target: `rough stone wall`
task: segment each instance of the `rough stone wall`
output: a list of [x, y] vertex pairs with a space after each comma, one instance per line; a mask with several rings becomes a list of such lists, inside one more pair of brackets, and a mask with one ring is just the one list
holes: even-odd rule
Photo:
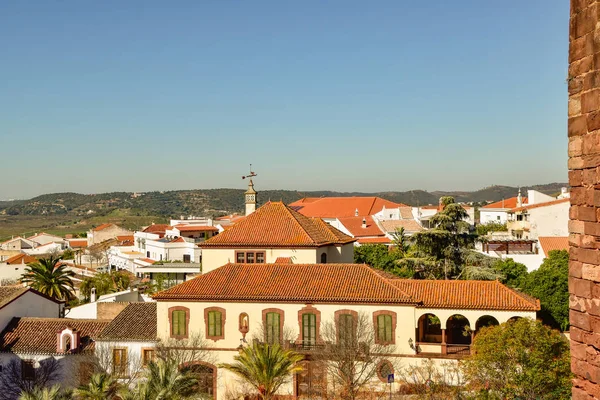
[[571, 203], [569, 229], [570, 235], [570, 274], [569, 278], [572, 370], [575, 375], [573, 390], [573, 399], [600, 399], [600, 127], [600, 3], [595, 0], [571, 0], [568, 87], [569, 98], [568, 107], [568, 127], [569, 181], [571, 188]]

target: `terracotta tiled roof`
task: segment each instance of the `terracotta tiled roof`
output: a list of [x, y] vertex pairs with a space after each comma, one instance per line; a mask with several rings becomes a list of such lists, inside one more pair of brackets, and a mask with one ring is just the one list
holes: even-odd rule
[[360, 264], [227, 264], [217, 269], [154, 295], [155, 300], [210, 301], [302, 302], [324, 302], [369, 304], [373, 303], [414, 304], [414, 300], [405, 293], [374, 272], [368, 266]]
[[96, 340], [152, 341], [157, 340], [157, 311], [156, 302], [140, 302], [136, 303], [132, 303], [125, 307], [104, 329]]
[[412, 211], [412, 207], [400, 207], [400, 215], [402, 219], [414, 219], [414, 217]]
[[156, 261], [152, 259], [148, 258], [141, 258], [138, 260], [146, 263], [153, 264], [156, 262]]
[[215, 226], [195, 225], [188, 225], [183, 224], [179, 225], [176, 225], [174, 228], [178, 229], [181, 232], [209, 231], [208, 232], [218, 231], [218, 228], [214, 227]]
[[551, 201], [540, 203], [538, 203], [512, 209], [511, 212], [521, 211], [528, 210], [536, 208], [545, 207], [563, 203], [571, 201], [570, 200], [570, 198], [562, 198], [564, 199], [559, 199]]
[[359, 244], [389, 244], [393, 242], [387, 237], [383, 236], [384, 237], [364, 238], [359, 238], [358, 241]]
[[383, 209], [383, 207], [389, 208], [408, 207], [400, 203], [396, 203], [377, 197], [324, 197], [322, 198], [305, 198], [292, 203], [288, 205], [302, 214], [310, 217], [331, 218], [338, 218], [356, 216], [356, 211], [358, 208], [358, 216], [363, 216], [374, 215]]
[[184, 238], [180, 237], [178, 237], [174, 239], [169, 242], [170, 243], [184, 243], [186, 242]]
[[419, 307], [430, 308], [461, 309], [527, 311], [536, 311], [540, 309], [539, 300], [530, 297], [515, 291], [496, 281], [474, 281], [452, 280], [423, 280], [389, 279], [391, 283], [422, 303]]
[[109, 223], [106, 223], [102, 224], [97, 227], [93, 228], [93, 231], [100, 231], [108, 228], [113, 226], [115, 224]]
[[119, 235], [116, 237], [118, 241], [123, 242], [133, 242], [134, 240], [134, 236], [132, 235]]
[[35, 257], [27, 255], [28, 254], [21, 253], [9, 258], [8, 259], [4, 261], [7, 265], [27, 264], [35, 262], [39, 261]]
[[[518, 199], [517, 197], [511, 197], [513, 198], [506, 199], [489, 204], [485, 206], [481, 207], [481, 209], [511, 209], [517, 207]], [[525, 205], [528, 201], [527, 197], [523, 197], [522, 200], [522, 204]]]
[[61, 237], [56, 235], [50, 234], [43, 232], [42, 232], [35, 235], [28, 237], [27, 240], [33, 240], [38, 237], [45, 235], [47, 236], [51, 236], [58, 239], [65, 240]]
[[69, 246], [73, 248], [83, 248], [87, 247], [87, 239], [71, 239], [73, 240], [68, 240]]
[[281, 202], [269, 202], [261, 207], [231, 228], [212, 238], [202, 243], [199, 247], [283, 247], [287, 248], [306, 247], [316, 247], [324, 245], [350, 243], [356, 240], [344, 234], [318, 218], [308, 218], [286, 206]]
[[[379, 227], [375, 222], [371, 216], [361, 217], [357, 217], [354, 216], [350, 217], [337, 218], [340, 222], [354, 237], [377, 236], [384, 236], [384, 234]], [[363, 218], [366, 223], [366, 227], [363, 228]]]
[[170, 225], [166, 224], [152, 224], [144, 229], [142, 232], [148, 233], [163, 234], [163, 236], [166, 231], [173, 228]]
[[381, 225], [386, 232], [395, 232], [397, 229], [404, 228], [406, 232], [418, 232], [424, 229], [416, 220], [412, 219], [405, 219], [403, 220], [390, 220], [380, 221]]
[[0, 351], [19, 353], [57, 354], [57, 332], [70, 328], [79, 331], [81, 344], [79, 351], [91, 351], [94, 347], [93, 339], [109, 324], [110, 320], [93, 320], [77, 319], [55, 318], [28, 318], [13, 318], [4, 330], [0, 335]]
[[292, 264], [293, 262], [291, 257], [277, 257], [276, 261], [275, 259], [275, 264]]
[[569, 237], [538, 237], [539, 243], [543, 250], [546, 257], [548, 257], [550, 251], [557, 250], [569, 250]]

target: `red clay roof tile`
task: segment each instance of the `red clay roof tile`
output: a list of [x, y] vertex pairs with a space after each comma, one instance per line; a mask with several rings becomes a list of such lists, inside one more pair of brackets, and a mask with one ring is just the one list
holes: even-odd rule
[[200, 244], [200, 248], [217, 247], [284, 247], [288, 248], [305, 247], [318, 247], [323, 245], [351, 243], [356, 240], [348, 236], [318, 218], [309, 218], [297, 212], [286, 206], [281, 202], [269, 202], [258, 209], [243, 220], [216, 236]]
[[[338, 219], [343, 226], [355, 237], [363, 237], [384, 236], [384, 234], [379, 227], [375, 222], [371, 216], [359, 217], [351, 216], [353, 217], [343, 217]], [[363, 218], [365, 222], [366, 227], [363, 227]]]
[[373, 215], [381, 211], [383, 207], [390, 208], [407, 207], [405, 204], [392, 202], [378, 197], [334, 197], [312, 198], [304, 198], [288, 205], [294, 209], [296, 209], [302, 214], [310, 217], [329, 218], [339, 218], [356, 216], [356, 210], [358, 210], [358, 216], [366, 216]]
[[571, 201], [570, 200], [570, 198], [561, 198], [563, 199], [558, 199], [556, 200], [528, 205], [512, 209], [511, 212], [521, 211], [533, 209], [537, 208], [550, 206], [567, 202]]
[[[482, 207], [480, 208], [483, 209], [511, 209], [517, 207], [518, 202], [518, 198], [517, 197], [513, 197], [511, 198], [510, 198], [495, 202]], [[528, 200], [527, 197], [523, 197], [522, 200], [522, 205], [526, 205]]]
[[566, 237], [538, 237], [539, 243], [543, 250], [546, 257], [548, 257], [550, 251], [557, 250], [569, 250], [569, 238], [565, 236]]
[[79, 351], [85, 352], [94, 349], [94, 338], [111, 322], [108, 320], [94, 320], [58, 318], [13, 318], [4, 330], [0, 335], [0, 351], [22, 353], [57, 354], [57, 332], [69, 328], [79, 331], [81, 344]]
[[527, 296], [511, 289], [497, 281], [475, 281], [453, 280], [425, 280], [391, 279], [389, 281], [397, 287], [423, 303], [418, 307], [433, 308], [458, 309], [496, 310], [525, 311], [538, 311], [540, 307], [539, 300]]
[[331, 302], [371, 304], [369, 303], [416, 304], [414, 300], [365, 265], [359, 264], [289, 264], [227, 264], [217, 269], [154, 295], [155, 300], [198, 301], [202, 300], [219, 301], [273, 301], [296, 302]]

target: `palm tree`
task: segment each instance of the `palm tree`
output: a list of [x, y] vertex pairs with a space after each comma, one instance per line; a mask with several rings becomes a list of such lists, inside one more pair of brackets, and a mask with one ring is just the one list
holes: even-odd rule
[[132, 389], [128, 387], [124, 387], [122, 388], [118, 397], [119, 400], [156, 400], [156, 397], [153, 397], [148, 382], [138, 382], [135, 388]]
[[55, 385], [49, 388], [36, 388], [29, 392], [24, 392], [20, 395], [19, 400], [68, 400], [72, 398], [70, 391], [63, 391], [59, 385]]
[[139, 393], [137, 399], [148, 399], [146, 398], [165, 400], [176, 400], [198, 398], [196, 391], [199, 382], [193, 373], [182, 371], [174, 360], [159, 360], [148, 363], [148, 368], [146, 374], [146, 385], [142, 384], [138, 386]]
[[281, 386], [289, 379], [291, 375], [302, 370], [302, 367], [297, 364], [305, 358], [302, 355], [290, 350], [285, 350], [280, 346], [255, 342], [250, 346], [244, 347], [239, 354], [234, 357], [236, 362], [232, 364], [220, 364], [218, 368], [223, 368], [233, 372], [242, 378], [257, 390], [263, 400], [270, 400]]
[[90, 381], [87, 385], [80, 386], [74, 393], [76, 398], [82, 400], [103, 400], [115, 398], [120, 388], [120, 387], [116, 379], [111, 376], [104, 373], [98, 373], [91, 376]]
[[75, 274], [74, 272], [66, 269], [66, 265], [60, 263], [59, 257], [49, 256], [29, 265], [26, 269], [21, 279], [22, 282], [27, 284], [32, 288], [48, 296], [61, 300], [67, 300], [72, 297], [74, 288], [72, 278]]

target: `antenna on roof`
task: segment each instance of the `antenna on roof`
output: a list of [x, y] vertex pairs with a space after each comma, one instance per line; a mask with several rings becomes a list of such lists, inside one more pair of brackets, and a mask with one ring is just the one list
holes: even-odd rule
[[250, 174], [248, 175], [242, 176], [242, 179], [250, 178], [255, 177], [258, 175], [253, 171], [252, 170], [252, 164], [250, 164]]

